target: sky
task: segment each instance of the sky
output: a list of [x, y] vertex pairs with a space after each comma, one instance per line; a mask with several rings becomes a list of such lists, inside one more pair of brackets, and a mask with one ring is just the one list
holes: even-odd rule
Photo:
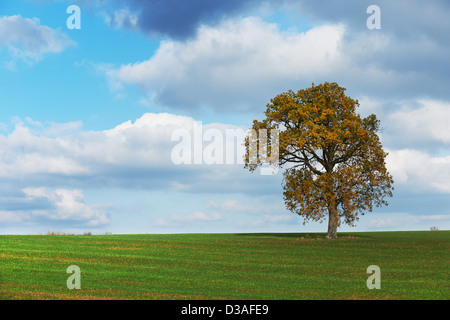
[[[38, 234], [52, 231], [101, 234], [223, 232], [326, 232], [326, 222], [303, 224], [303, 219], [286, 210], [283, 199], [282, 169], [273, 174], [252, 173], [245, 169], [240, 158], [241, 133], [250, 128], [254, 119], [262, 120], [267, 102], [281, 92], [308, 88], [314, 83], [335, 82], [346, 89], [346, 94], [360, 102], [359, 112], [363, 117], [374, 112], [381, 121], [380, 139], [388, 155], [386, 164], [394, 179], [394, 196], [386, 207], [376, 208], [362, 216], [354, 227], [342, 226], [337, 231], [380, 231], [450, 229], [450, 89], [450, 3], [445, 0], [424, 1], [298, 0], [188, 0], [111, 1], [61, 0], [17, 0], [0, 2], [0, 234]], [[80, 11], [67, 10], [74, 4]], [[379, 11], [367, 10], [375, 4]]]

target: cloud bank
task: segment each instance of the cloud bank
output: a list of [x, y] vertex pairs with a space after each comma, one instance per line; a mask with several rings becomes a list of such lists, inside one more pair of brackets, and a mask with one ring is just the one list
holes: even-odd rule
[[[153, 190], [205, 194], [243, 194], [260, 196], [279, 193], [281, 188], [281, 175], [262, 176], [245, 171], [242, 164], [209, 164], [205, 163], [186, 165], [173, 163], [172, 152], [178, 141], [173, 141], [173, 133], [180, 129], [193, 133], [199, 123], [190, 117], [166, 113], [157, 114], [147, 113], [133, 122], [127, 121], [109, 130], [97, 131], [83, 131], [79, 126], [75, 131], [70, 123], [65, 134], [50, 136], [51, 130], [29, 119], [28, 126], [19, 121], [13, 131], [7, 135], [0, 135], [0, 143], [3, 147], [0, 151], [0, 186], [3, 196], [0, 200], [0, 221], [33, 221], [38, 218], [54, 222], [69, 221], [86, 226], [100, 226], [109, 224], [108, 204], [86, 204], [81, 189], [86, 187], [93, 188], [115, 188]], [[416, 191], [450, 194], [450, 155], [432, 155], [417, 149], [389, 149], [387, 165], [397, 184]], [[259, 223], [291, 221], [287, 215], [274, 216], [269, 213], [279, 210], [278, 204], [274, 207], [263, 205], [257, 201], [245, 203], [231, 199], [222, 202], [210, 201], [204, 205], [205, 212], [199, 210], [186, 215], [172, 214], [169, 219], [161, 218], [155, 225], [200, 221], [219, 221], [224, 217], [223, 212], [234, 214], [268, 213]], [[226, 137], [226, 129], [241, 129], [232, 125], [214, 123], [204, 125], [203, 138], [207, 136], [208, 128]], [[191, 143], [194, 158], [196, 152], [204, 153], [215, 141], [203, 139], [203, 143], [198, 150]], [[428, 101], [422, 109], [440, 107], [440, 102]], [[439, 136], [444, 143], [448, 143], [445, 136], [446, 126]], [[411, 119], [423, 119], [412, 112]], [[232, 140], [233, 145], [243, 142]]]
[[45, 25], [41, 25], [39, 19], [35, 18], [25, 18], [19, 15], [5, 16], [0, 17], [0, 50], [5, 47], [12, 59], [9, 63], [10, 68], [14, 65], [17, 60], [29, 63], [33, 63], [40, 60], [48, 54], [55, 53], [60, 53], [68, 47], [75, 44], [67, 35], [58, 30], [53, 29]]
[[272, 97], [281, 90], [287, 90], [296, 82], [299, 86], [314, 79], [318, 73], [324, 79], [336, 72], [335, 66], [340, 65], [344, 58], [339, 48], [343, 37], [345, 28], [341, 25], [322, 26], [303, 33], [280, 31], [276, 24], [267, 23], [256, 17], [251, 17], [238, 20], [228, 20], [216, 27], [201, 26], [195, 38], [187, 42], [171, 41], [162, 42], [158, 51], [147, 61], [124, 65], [117, 69], [111, 69], [106, 72], [110, 82], [132, 85], [136, 85], [158, 105], [176, 110], [191, 111], [204, 107], [218, 111], [233, 111], [261, 108]]

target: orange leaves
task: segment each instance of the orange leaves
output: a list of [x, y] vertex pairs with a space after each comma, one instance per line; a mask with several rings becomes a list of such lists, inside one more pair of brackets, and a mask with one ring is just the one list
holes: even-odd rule
[[345, 89], [334, 83], [324, 83], [294, 92], [290, 90], [271, 99], [265, 112], [266, 118], [261, 122], [254, 120], [253, 125], [254, 130], [276, 128], [281, 130], [279, 137], [279, 165], [289, 164], [290, 168], [285, 171], [283, 180], [284, 198], [287, 208], [309, 220], [321, 221], [327, 214], [331, 202], [338, 208], [339, 219], [351, 225], [357, 218], [358, 213], [362, 213], [366, 210], [371, 211], [373, 205], [386, 205], [385, 196], [392, 196], [393, 180], [385, 166], [385, 153], [377, 134], [381, 124], [374, 114], [364, 118], [356, 113], [359, 102], [345, 95]]

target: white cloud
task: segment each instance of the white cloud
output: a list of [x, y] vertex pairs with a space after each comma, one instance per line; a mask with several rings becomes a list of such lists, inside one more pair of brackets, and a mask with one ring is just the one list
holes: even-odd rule
[[276, 24], [267, 23], [258, 18], [251, 17], [238, 20], [229, 20], [216, 27], [200, 26], [196, 39], [187, 42], [167, 41], [162, 42], [156, 54], [147, 61], [125, 65], [116, 70], [108, 70], [106, 73], [110, 83], [114, 83], [117, 88], [121, 88], [121, 83], [138, 85], [159, 104], [171, 107], [190, 108], [206, 105], [212, 108], [235, 108], [260, 101], [264, 103], [275, 91], [300, 79], [305, 79], [317, 74], [326, 75], [333, 71], [342, 59], [339, 47], [344, 34], [344, 27], [340, 25], [327, 25], [314, 28], [304, 33], [298, 33], [291, 31], [280, 31]]
[[286, 214], [270, 215], [265, 215], [264, 219], [266, 222], [275, 223], [289, 223], [293, 221], [296, 217], [294, 214], [290, 213], [291, 214], [287, 213]]
[[7, 178], [22, 178], [32, 174], [60, 174], [64, 175], [75, 174], [84, 174], [89, 172], [89, 169], [81, 164], [68, 153], [68, 146], [63, 138], [50, 138], [43, 136], [34, 135], [29, 128], [19, 123], [13, 132], [8, 136], [0, 135], [0, 141], [3, 147], [0, 151], [0, 177]]
[[371, 228], [386, 228], [395, 227], [399, 226], [404, 225], [407, 223], [412, 223], [411, 218], [399, 217], [391, 217], [387, 218], [383, 218], [373, 219], [368, 222], [368, 227]]
[[[284, 205], [279, 198], [273, 199], [273, 197], [266, 197], [262, 198], [258, 197], [249, 198], [242, 199], [228, 199], [221, 202], [216, 201], [211, 199], [206, 203], [205, 208], [210, 209], [218, 210], [222, 212], [245, 213], [252, 214], [259, 213], [278, 212], [284, 210]], [[279, 187], [281, 190], [281, 185]]]
[[372, 97], [364, 96], [363, 96], [358, 99], [359, 105], [360, 105], [359, 110], [355, 110], [361, 114], [361, 116], [365, 117], [370, 114], [376, 114], [378, 118], [381, 111], [382, 113], [383, 109], [384, 103]]
[[23, 212], [9, 211], [1, 210], [0, 213], [0, 222], [9, 223], [17, 223], [21, 222], [27, 218], [27, 214], [25, 217]]
[[425, 140], [429, 141], [432, 140], [441, 142], [445, 144], [450, 144], [450, 102], [431, 100], [417, 100], [420, 106], [416, 108], [405, 106], [399, 110], [392, 112], [389, 116], [389, 121], [396, 125], [400, 134], [407, 136], [416, 142]]
[[251, 208], [250, 206], [241, 204], [238, 200], [234, 199], [228, 199], [221, 203], [217, 203], [216, 201], [212, 200], [208, 201], [208, 202], [205, 207], [207, 208], [211, 208], [221, 210], [235, 212], [248, 212]]
[[[192, 158], [197, 157], [201, 160], [201, 164], [176, 164], [172, 158], [172, 152], [179, 142], [171, 139], [174, 132], [179, 129], [183, 129], [194, 138], [193, 129], [198, 123], [193, 118], [165, 113], [155, 114], [149, 112], [133, 122], [127, 121], [109, 130], [97, 131], [82, 131], [77, 123], [62, 124], [58, 126], [54, 124], [41, 124], [29, 119], [26, 123], [31, 123], [33, 127], [27, 127], [22, 121], [17, 121], [14, 130], [7, 135], [0, 135], [0, 179], [6, 183], [23, 188], [31, 186], [40, 186], [55, 187], [63, 185], [77, 188], [81, 186], [138, 188], [193, 192], [238, 192], [245, 191], [266, 193], [269, 189], [277, 188], [279, 184], [263, 184], [257, 183], [259, 176], [244, 170], [242, 163], [236, 161], [225, 165], [207, 163], [213, 142], [200, 139], [191, 141], [186, 147], [191, 152]], [[226, 138], [225, 129], [242, 129], [236, 126], [216, 123], [202, 125], [202, 133], [220, 132]], [[235, 157], [242, 142], [237, 139], [234, 143], [233, 153]], [[224, 148], [229, 145], [233, 146], [232, 140], [224, 142]], [[274, 181], [278, 178], [265, 177], [264, 181]], [[225, 156], [229, 153], [224, 152], [220, 160], [225, 163]], [[53, 136], [59, 131], [61, 135]], [[198, 147], [194, 144], [199, 140]]]
[[[142, 166], [147, 167], [161, 166], [170, 162], [170, 136], [173, 131], [180, 126], [186, 126], [186, 122], [193, 121], [185, 117], [167, 114], [145, 114], [134, 122], [128, 121], [110, 130], [83, 132], [78, 130], [80, 123], [73, 123], [57, 125], [51, 124], [49, 128], [44, 128], [36, 134], [29, 128], [19, 122], [12, 133], [7, 136], [0, 135], [0, 141], [3, 146], [0, 151], [0, 177], [21, 177], [34, 174], [89, 175], [93, 174], [98, 165], [114, 165], [122, 167]], [[69, 134], [55, 135], [68, 132]]]
[[419, 150], [405, 149], [400, 150], [387, 150], [389, 154], [386, 160], [386, 164], [388, 169], [393, 176], [395, 182], [403, 184], [415, 190], [428, 191], [432, 191], [444, 193], [450, 193], [450, 156], [434, 157]]
[[[58, 189], [54, 190], [49, 190], [44, 187], [30, 187], [22, 190], [22, 194], [21, 198], [11, 199], [12, 203], [11, 208], [18, 204], [23, 204], [14, 210], [4, 210], [0, 211], [0, 221], [6, 222], [21, 223], [37, 222], [42, 221], [43, 218], [54, 222], [75, 222], [82, 226], [93, 227], [105, 225], [111, 222], [105, 213], [100, 210], [110, 205], [85, 205], [83, 193], [79, 190]], [[4, 200], [1, 205], [6, 205]]]
[[171, 214], [168, 218], [160, 217], [153, 220], [152, 224], [157, 227], [172, 227], [189, 226], [193, 223], [204, 222], [208, 222], [206, 223], [221, 221], [225, 218], [218, 212], [205, 213], [201, 211], [197, 211], [190, 214]]
[[116, 28], [128, 27], [131, 28], [136, 28], [138, 23], [138, 17], [137, 15], [130, 12], [129, 10], [125, 9], [122, 9], [115, 11], [113, 15], [111, 16], [105, 16], [105, 20], [107, 24], [112, 26]]
[[48, 200], [54, 208], [53, 210], [41, 210], [38, 212], [34, 212], [35, 215], [42, 215], [53, 220], [77, 220], [85, 221], [87, 226], [96, 226], [109, 223], [109, 220], [106, 215], [93, 206], [89, 206], [84, 203], [83, 198], [84, 197], [82, 191], [76, 190], [58, 189], [54, 191], [49, 191], [45, 188], [25, 188], [23, 191], [27, 197], [31, 200], [38, 198], [43, 198]]
[[299, 220], [300, 220], [299, 216], [294, 214], [290, 212], [287, 212], [283, 214], [267, 214], [263, 217], [259, 219], [252, 221], [246, 222], [241, 220], [238, 224], [239, 227], [244, 227], [248, 226], [252, 228], [267, 227], [269, 228], [275, 225], [283, 225], [290, 226], [298, 224]]
[[223, 218], [221, 214], [217, 212], [213, 212], [210, 214], [208, 214], [198, 211], [188, 215], [171, 215], [170, 220], [178, 222], [182, 222], [203, 221], [213, 221], [222, 220]]
[[157, 227], [170, 227], [172, 226], [170, 222], [165, 219], [161, 217], [158, 218], [157, 218], [153, 221], [153, 225]]
[[424, 75], [410, 70], [400, 70], [387, 63], [383, 63], [394, 45], [396, 51], [395, 55], [403, 56], [410, 48], [398, 48], [396, 38], [386, 33], [353, 32], [347, 25], [339, 23], [316, 26], [305, 32], [280, 30], [276, 24], [266, 22], [256, 17], [249, 17], [242, 19], [229, 19], [216, 26], [203, 26], [199, 28], [195, 38], [188, 41], [163, 41], [155, 54], [146, 61], [127, 64], [116, 69], [111, 67], [103, 70], [113, 91], [119, 92], [124, 90], [127, 84], [138, 86], [157, 106], [190, 111], [205, 107], [216, 110], [253, 110], [265, 105], [273, 96], [289, 89], [296, 90], [309, 86], [312, 82], [335, 81], [362, 96], [399, 95], [414, 88], [419, 92]]
[[0, 49], [6, 47], [13, 59], [24, 60], [28, 62], [33, 62], [42, 59], [45, 54], [52, 53], [57, 53], [61, 52], [67, 47], [75, 43], [70, 38], [59, 30], [55, 30], [47, 26], [41, 25], [37, 18], [30, 19], [17, 15], [13, 16], [6, 16], [0, 17]]
[[368, 221], [367, 226], [370, 229], [382, 229], [386, 230], [405, 229], [411, 229], [409, 230], [417, 229], [426, 230], [435, 225], [441, 226], [445, 228], [450, 222], [450, 214], [428, 215], [413, 215], [399, 212], [394, 214], [391, 213], [389, 217], [373, 218]]

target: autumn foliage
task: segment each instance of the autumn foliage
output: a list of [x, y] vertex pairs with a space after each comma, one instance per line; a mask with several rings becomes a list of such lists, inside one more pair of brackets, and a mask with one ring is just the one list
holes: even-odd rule
[[[285, 204], [288, 209], [304, 218], [304, 223], [310, 220], [322, 222], [328, 217], [328, 238], [336, 238], [338, 226], [342, 223], [354, 225], [360, 215], [372, 211], [373, 206], [387, 205], [386, 196], [392, 197], [393, 180], [385, 165], [387, 153], [383, 150], [378, 134], [380, 127], [380, 122], [373, 113], [363, 119], [357, 112], [358, 101], [344, 95], [345, 89], [334, 83], [324, 83], [296, 92], [290, 91], [277, 95], [267, 106], [265, 113], [266, 118], [262, 121], [254, 120], [252, 130], [279, 130], [279, 140], [277, 144], [278, 159], [270, 158], [272, 162], [277, 161], [278, 165], [285, 167], [283, 183]], [[257, 154], [249, 152], [249, 145], [259, 145], [254, 135], [246, 138], [247, 149], [244, 166], [252, 172], [267, 159], [260, 159]], [[272, 146], [268, 145], [269, 156]]]

